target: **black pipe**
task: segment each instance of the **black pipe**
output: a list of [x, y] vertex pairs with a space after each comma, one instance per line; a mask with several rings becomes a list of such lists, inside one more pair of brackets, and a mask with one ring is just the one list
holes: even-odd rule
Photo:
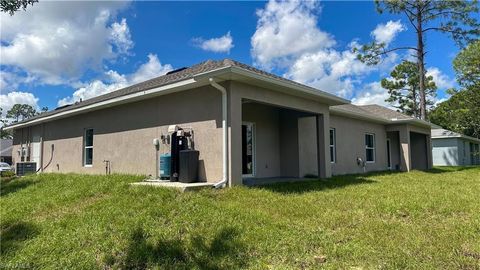
[[[54, 151], [54, 144], [51, 144], [51, 156], [49, 161], [45, 167], [41, 168], [40, 168], [35, 172], [39, 172], [41, 170], [43, 171], [44, 170], [50, 165], [53, 159]], [[42, 157], [43, 159], [43, 156]]]

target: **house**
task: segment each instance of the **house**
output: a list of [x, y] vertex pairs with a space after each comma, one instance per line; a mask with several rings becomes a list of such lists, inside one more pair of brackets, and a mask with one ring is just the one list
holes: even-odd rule
[[433, 164], [437, 166], [452, 166], [475, 165], [480, 165], [480, 139], [464, 135], [459, 133], [444, 129], [436, 125], [432, 130]]
[[[243, 179], [276, 178], [300, 178], [310, 174], [325, 178], [338, 174], [360, 173], [369, 171], [427, 169], [432, 166], [430, 139], [430, 123], [412, 118], [380, 106], [355, 106], [345, 99], [263, 71], [229, 59], [214, 61], [210, 60], [190, 67], [173, 71], [159, 77], [100, 96], [57, 109], [7, 127], [14, 132], [14, 162], [36, 161], [38, 171], [53, 172], [104, 173], [109, 170], [113, 172], [157, 175], [158, 154], [152, 143], [152, 139], [167, 138], [172, 125], [194, 131], [194, 146], [199, 152], [198, 180], [213, 183], [217, 186], [243, 184]], [[168, 151], [169, 147], [162, 143], [159, 149], [160, 154]]]
[[12, 164], [12, 158], [13, 140], [11, 139], [1, 139], [0, 142], [0, 162], [4, 162], [10, 164]]

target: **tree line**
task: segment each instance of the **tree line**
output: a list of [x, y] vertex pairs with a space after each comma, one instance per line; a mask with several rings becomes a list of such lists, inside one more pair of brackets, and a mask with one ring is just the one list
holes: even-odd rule
[[38, 112], [33, 106], [26, 104], [15, 104], [11, 109], [7, 111], [5, 117], [3, 115], [3, 108], [0, 108], [1, 134], [0, 134], [2, 139], [11, 137], [11, 134], [3, 129], [4, 126], [10, 123], [14, 123], [25, 120], [32, 117], [37, 115], [48, 111], [48, 107], [44, 107]]
[[[415, 60], [411, 61], [407, 57], [391, 71], [390, 77], [381, 80], [381, 85], [388, 93], [388, 98], [384, 101], [388, 102], [400, 112], [423, 120], [427, 120], [442, 127], [471, 136], [480, 138], [480, 42], [478, 38], [480, 34], [480, 24], [478, 20], [479, 5], [477, 0], [469, 1], [402, 0], [390, 0], [380, 1], [376, 0], [375, 4], [379, 13], [386, 12], [402, 16], [409, 22], [413, 29], [415, 34], [411, 40], [411, 44], [390, 48], [384, 43], [372, 42], [353, 49], [357, 54], [357, 58], [368, 65], [377, 65], [390, 53], [403, 50], [412, 53]], [[450, 89], [446, 92], [452, 97], [434, 107], [437, 87], [431, 76], [427, 76], [425, 65], [428, 49], [425, 41], [426, 35], [431, 32], [436, 32], [446, 35], [452, 39], [461, 50], [453, 62], [453, 66], [459, 86], [457, 89]]]

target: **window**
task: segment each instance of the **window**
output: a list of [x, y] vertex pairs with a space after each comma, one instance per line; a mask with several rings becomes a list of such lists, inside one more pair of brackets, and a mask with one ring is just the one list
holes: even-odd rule
[[331, 163], [335, 163], [336, 161], [336, 132], [334, 128], [331, 128], [330, 131], [330, 141], [329, 145], [330, 149], [330, 159]]
[[93, 162], [93, 129], [85, 129], [84, 138], [84, 166], [92, 166]]
[[375, 162], [375, 135], [373, 134], [367, 134], [369, 133], [365, 134], [366, 155], [366, 162], [370, 162], [371, 163]]
[[242, 125], [242, 175], [244, 176], [251, 177], [255, 175], [255, 135], [254, 124], [245, 122]]

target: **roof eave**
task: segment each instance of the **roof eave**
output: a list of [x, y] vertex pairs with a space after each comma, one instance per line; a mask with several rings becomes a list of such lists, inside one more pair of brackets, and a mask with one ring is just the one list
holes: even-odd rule
[[260, 80], [269, 83], [275, 84], [284, 87], [293, 89], [305, 94], [314, 96], [324, 100], [326, 104], [333, 105], [339, 105], [350, 104], [350, 101], [326, 92], [310, 87], [304, 85], [286, 81], [261, 74], [235, 66], [231, 66], [231, 71], [232, 73]]
[[391, 123], [396, 124], [411, 124], [416, 126], [432, 128], [433, 124], [429, 122], [419, 119], [391, 119]]
[[467, 140], [476, 142], [480, 143], [480, 139], [473, 137], [461, 134], [457, 134], [459, 135], [455, 135], [437, 136], [431, 136], [432, 139], [438, 139], [461, 138]]
[[65, 111], [43, 117], [38, 118], [23, 122], [15, 123], [5, 127], [4, 130], [12, 130], [33, 125], [68, 117], [79, 114], [97, 110], [144, 99], [155, 96], [163, 95], [192, 88], [190, 87], [198, 82], [192, 78], [147, 90], [138, 92], [123, 96], [118, 97], [70, 110]]
[[212, 77], [218, 77], [227, 76], [225, 80], [230, 79], [229, 75], [236, 74], [269, 83], [296, 90], [302, 93], [317, 97], [329, 105], [338, 105], [349, 104], [350, 101], [322, 91], [303, 85], [274, 78], [235, 66], [227, 66], [195, 75], [191, 78], [170, 84], [139, 92], [103, 101], [82, 107], [61, 112], [46, 116], [24, 121], [7, 126], [3, 129], [10, 130], [51, 121], [87, 112], [131, 102], [147, 98], [153, 96], [167, 94], [191, 88], [201, 84], [205, 84], [208, 82], [207, 78]]

